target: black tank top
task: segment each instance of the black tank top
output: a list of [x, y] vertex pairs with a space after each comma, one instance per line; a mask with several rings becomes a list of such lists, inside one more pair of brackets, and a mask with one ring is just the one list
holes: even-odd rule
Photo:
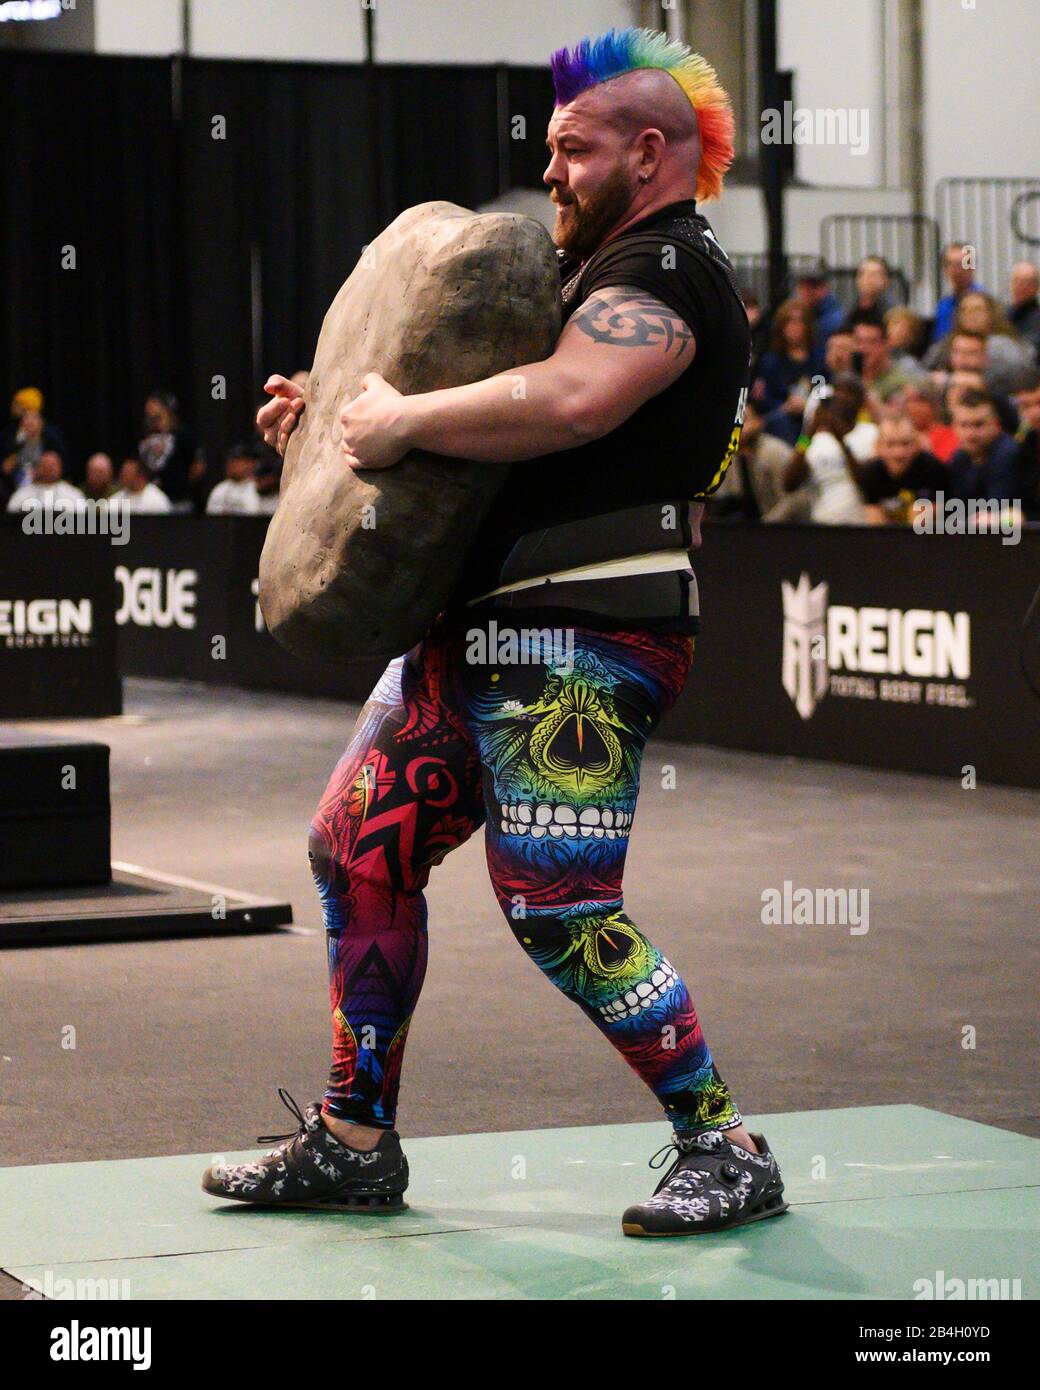
[[[688, 521], [688, 504], [709, 495], [720, 483], [737, 450], [749, 376], [750, 330], [729, 261], [693, 200], [665, 207], [603, 246], [581, 267], [560, 254], [564, 321], [597, 290], [628, 285], [649, 292], [680, 314], [695, 335], [696, 351], [689, 368], [607, 436], [576, 448], [514, 464], [475, 537], [456, 593], [459, 604], [506, 583], [584, 564], [661, 550], [689, 549], [695, 542]], [[578, 605], [573, 621], [593, 611], [600, 626], [640, 624], [694, 632], [688, 577], [675, 571], [664, 575], [644, 575], [553, 585], [551, 610], [558, 615], [572, 602]], [[495, 606], [532, 608], [542, 591], [524, 590], [523, 597], [501, 596]]]

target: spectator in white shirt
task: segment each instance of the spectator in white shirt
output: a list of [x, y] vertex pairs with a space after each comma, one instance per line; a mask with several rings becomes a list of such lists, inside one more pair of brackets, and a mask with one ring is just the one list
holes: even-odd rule
[[854, 422], [842, 441], [855, 463], [867, 463], [875, 457], [878, 434], [877, 418], [881, 409], [879, 400], [868, 392], [857, 376], [850, 375], [836, 378], [833, 387], [833, 401], [843, 416], [848, 416]]
[[254, 515], [260, 511], [259, 498], [254, 478], [255, 456], [252, 446], [245, 444], [236, 444], [229, 449], [225, 459], [226, 478], [213, 489], [207, 502], [206, 513], [212, 515]]
[[42, 452], [34, 467], [32, 481], [18, 488], [11, 496], [7, 506], [8, 512], [18, 512], [39, 506], [63, 508], [83, 504], [84, 496], [80, 489], [64, 481], [62, 477], [63, 467], [61, 456], [54, 450]]
[[152, 480], [151, 472], [139, 458], [131, 456], [125, 459], [120, 470], [120, 488], [112, 497], [111, 502], [125, 512], [137, 514], [169, 514], [171, 510], [170, 498]]
[[855, 460], [843, 442], [854, 422], [846, 400], [832, 397], [819, 402], [811, 425], [812, 437], [808, 442], [800, 441], [794, 457], [786, 469], [783, 481], [786, 490], [790, 493], [805, 484], [809, 507], [809, 520], [819, 524], [864, 524], [866, 519], [864, 506], [855, 475]]
[[107, 502], [118, 489], [114, 479], [114, 466], [110, 455], [97, 451], [88, 458], [85, 467], [84, 492], [89, 501]]
[[850, 373], [842, 373], [835, 376], [833, 385], [827, 384], [814, 388], [807, 403], [802, 430], [811, 435], [816, 410], [821, 402], [832, 401], [843, 415], [854, 421], [842, 441], [857, 463], [867, 463], [875, 457], [878, 434], [878, 426], [872, 416], [872, 411], [878, 410], [880, 403], [868, 394], [859, 378]]

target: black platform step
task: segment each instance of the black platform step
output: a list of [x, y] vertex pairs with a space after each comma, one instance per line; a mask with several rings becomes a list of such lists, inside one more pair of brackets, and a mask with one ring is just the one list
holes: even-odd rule
[[38, 945], [170, 936], [243, 934], [269, 930], [293, 923], [292, 905], [116, 862], [110, 883], [96, 887], [32, 890], [0, 893], [0, 946]]
[[0, 728], [0, 890], [107, 884], [110, 878], [109, 748], [105, 744]]

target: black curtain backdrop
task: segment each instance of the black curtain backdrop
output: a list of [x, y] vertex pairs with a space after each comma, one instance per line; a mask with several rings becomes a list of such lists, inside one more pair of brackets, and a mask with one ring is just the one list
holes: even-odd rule
[[[181, 384], [186, 351], [181, 333], [183, 288], [174, 277], [174, 128], [171, 121], [169, 62], [37, 53], [1, 53], [0, 58], [0, 112], [5, 148], [0, 167], [0, 287], [0, 412], [6, 427], [9, 397], [21, 386], [38, 385], [46, 395], [45, 414], [65, 432], [74, 473], [87, 452], [102, 448], [116, 455], [134, 439], [144, 394], [161, 380]], [[74, 248], [75, 269], [61, 266], [65, 247]]]
[[[193, 428], [208, 445], [222, 447], [238, 436], [249, 436], [263, 379], [274, 369], [286, 375], [308, 365], [324, 313], [366, 243], [379, 228], [374, 189], [378, 153], [365, 73], [359, 68], [289, 66], [197, 61], [183, 64], [183, 119], [181, 129], [186, 317], [192, 376], [187, 393]], [[264, 309], [254, 325], [254, 281]], [[226, 400], [213, 387], [217, 376], [226, 384]]]
[[[552, 80], [547, 68], [509, 68], [507, 72], [508, 94], [509, 182], [513, 187], [546, 189], [541, 178], [550, 158], [545, 142], [548, 122], [553, 108]], [[522, 138], [515, 138], [514, 119], [522, 116]]]
[[472, 207], [475, 201], [487, 201], [499, 195], [499, 143], [495, 69], [486, 68], [440, 68], [425, 66], [375, 67], [376, 111], [380, 142], [381, 226], [408, 206], [436, 198]]
[[[546, 71], [476, 67], [306, 65], [0, 52], [0, 106], [7, 153], [0, 174], [0, 291], [0, 413], [18, 387], [37, 384], [46, 395], [46, 415], [64, 430], [69, 446], [66, 474], [78, 479], [86, 454], [102, 448], [118, 461], [137, 441], [144, 398], [155, 387], [170, 389], [181, 399], [182, 418], [204, 444], [215, 481], [228, 443], [249, 436], [264, 377], [308, 366], [324, 312], [365, 246], [404, 208], [435, 197], [474, 207], [511, 186], [540, 187], [551, 88]], [[62, 269], [62, 247], [75, 247], [76, 269]]]

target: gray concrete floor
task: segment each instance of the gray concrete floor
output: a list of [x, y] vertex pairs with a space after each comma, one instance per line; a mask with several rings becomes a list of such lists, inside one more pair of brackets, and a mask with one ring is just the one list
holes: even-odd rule
[[[1040, 797], [1010, 789], [962, 790], [958, 782], [656, 743], [648, 751], [627, 872], [626, 909], [685, 975], [720, 1070], [749, 1114], [909, 1101], [1030, 1134], [1040, 1134], [1036, 1078]], [[302, 1101], [322, 1092], [328, 1044], [323, 936], [306, 860], [306, 832], [313, 808], [357, 712], [332, 702], [168, 683], [129, 681], [123, 718], [37, 726], [102, 739], [112, 747], [113, 858], [293, 902], [298, 928], [293, 933], [10, 950], [0, 953], [0, 1163], [13, 1164], [239, 1149], [292, 1123], [274, 1094], [284, 1084]], [[589, 1023], [545, 982], [516, 946], [493, 901], [479, 839], [453, 854], [430, 881], [430, 969], [409, 1042], [398, 1123], [415, 1135], [642, 1120], [656, 1116], [654, 1100]], [[796, 886], [870, 889], [869, 933], [855, 936], [844, 926], [763, 926], [762, 893], [787, 879]], [[675, 790], [662, 789], [660, 769], [671, 763], [678, 773]], [[62, 1047], [62, 1029], [75, 1026], [76, 1049]]]

